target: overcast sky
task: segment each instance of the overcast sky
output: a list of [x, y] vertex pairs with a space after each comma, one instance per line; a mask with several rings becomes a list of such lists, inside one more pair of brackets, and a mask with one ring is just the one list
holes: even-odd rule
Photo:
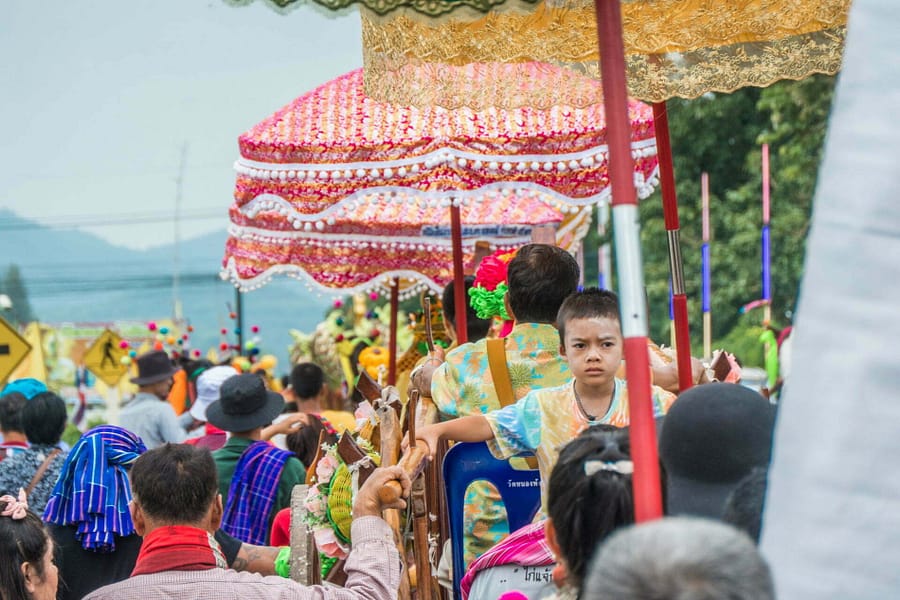
[[[187, 144], [183, 191], [181, 231], [183, 239], [226, 227], [234, 179], [232, 164], [238, 155], [237, 136], [292, 99], [328, 80], [361, 65], [360, 25], [355, 11], [337, 17], [307, 4], [281, 15], [262, 0], [238, 7], [216, 0], [4, 0], [0, 26], [0, 120], [3, 138], [0, 147], [0, 207], [51, 225], [118, 220], [133, 213], [162, 219], [174, 215], [177, 176], [182, 146]], [[172, 220], [165, 222], [84, 228], [110, 241], [135, 248], [170, 243], [175, 236]]]

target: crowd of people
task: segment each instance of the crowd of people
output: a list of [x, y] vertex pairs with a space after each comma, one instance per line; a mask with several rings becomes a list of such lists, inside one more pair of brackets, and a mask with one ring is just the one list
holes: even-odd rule
[[[678, 365], [654, 366], [653, 408], [658, 423], [661, 481], [667, 518], [635, 525], [627, 384], [622, 377], [623, 345], [617, 298], [612, 292], [578, 288], [578, 266], [570, 254], [553, 246], [533, 244], [522, 247], [508, 263], [504, 309], [515, 325], [504, 338], [491, 335], [488, 319], [471, 319], [468, 342], [428, 355], [413, 372], [408, 386], [437, 406], [439, 422], [417, 426], [416, 441], [434, 455], [442, 441], [485, 442], [499, 460], [533, 453], [541, 481], [541, 502], [532, 524], [511, 533], [498, 491], [480, 481], [467, 492], [464, 532], [466, 573], [460, 575], [463, 598], [492, 599], [514, 592], [525, 598], [766, 600], [775, 597], [769, 569], [757, 550], [776, 407], [757, 392], [735, 383], [703, 383], [677, 395], [670, 387]], [[250, 598], [396, 598], [401, 580], [401, 558], [384, 510], [404, 507], [412, 482], [401, 467], [376, 468], [354, 493], [352, 516], [352, 548], [343, 568], [348, 577], [342, 587], [303, 586], [288, 578], [291, 493], [313, 471], [321, 439], [333, 444], [340, 432], [356, 426], [352, 414], [326, 410], [322, 369], [308, 362], [294, 366], [284, 393], [271, 392], [257, 373], [239, 373], [231, 366], [206, 365], [190, 374], [197, 398], [182, 416], [166, 400], [177, 368], [163, 351], [137, 357], [137, 393], [121, 413], [121, 424], [93, 427], [68, 449], [60, 440], [67, 421], [65, 402], [40, 382], [24, 379], [7, 384], [0, 396], [0, 600], [24, 599], [245, 597]], [[393, 480], [401, 486], [399, 500], [378, 493]], [[443, 572], [449, 571], [447, 548], [442, 553]]]

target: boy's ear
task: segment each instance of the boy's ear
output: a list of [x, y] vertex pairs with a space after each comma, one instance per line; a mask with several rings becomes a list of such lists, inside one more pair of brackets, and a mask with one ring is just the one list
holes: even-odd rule
[[565, 346], [562, 342], [559, 347], [559, 353], [562, 358], [566, 358], [566, 351]]
[[516, 317], [510, 305], [509, 300], [509, 295], [507, 291], [503, 298], [505, 308], [507, 312], [510, 316], [513, 321], [515, 321]]

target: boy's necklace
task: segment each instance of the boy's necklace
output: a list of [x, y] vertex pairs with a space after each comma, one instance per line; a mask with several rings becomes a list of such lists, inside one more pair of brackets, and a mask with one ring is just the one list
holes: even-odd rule
[[[597, 421], [602, 417], [595, 416], [588, 412], [584, 405], [581, 401], [581, 397], [578, 393], [578, 389], [575, 385], [574, 380], [572, 383], [572, 391], [575, 395], [575, 402], [578, 406], [578, 410], [580, 410], [582, 415], [589, 421]], [[612, 405], [612, 398], [610, 398], [610, 405]], [[615, 395], [615, 390], [613, 390], [613, 395]], [[609, 407], [605, 408], [608, 412]]]
[[596, 420], [599, 418], [587, 412], [582, 402], [574, 382], [573, 383], [573, 390], [576, 402], [577, 405], [582, 414], [587, 420], [592, 421]]

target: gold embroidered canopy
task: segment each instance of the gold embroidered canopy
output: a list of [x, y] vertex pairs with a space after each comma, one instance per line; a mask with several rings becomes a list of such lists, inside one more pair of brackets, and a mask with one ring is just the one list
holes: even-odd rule
[[[563, 92], [565, 100], [575, 106], [587, 101], [588, 91], [569, 87], [563, 91], [544, 78], [539, 82], [530, 81], [520, 65], [537, 62], [557, 64], [598, 78], [598, 49], [593, 0], [545, 0], [532, 6], [517, 2], [514, 9], [500, 5], [482, 16], [463, 11], [429, 21], [407, 8], [384, 15], [362, 8], [366, 92], [377, 100], [405, 105], [483, 108], [487, 106], [510, 108], [528, 102], [535, 106], [548, 106]], [[766, 86], [780, 79], [800, 79], [815, 73], [834, 74], [839, 70], [850, 0], [623, 0], [622, 13], [629, 95], [654, 103], [672, 97], [692, 98], [711, 91], [728, 93], [746, 85]], [[492, 88], [481, 85], [472, 91], [472, 82], [492, 80]], [[518, 91], [523, 85], [532, 87], [528, 98]], [[472, 79], [473, 70], [481, 75]]]

